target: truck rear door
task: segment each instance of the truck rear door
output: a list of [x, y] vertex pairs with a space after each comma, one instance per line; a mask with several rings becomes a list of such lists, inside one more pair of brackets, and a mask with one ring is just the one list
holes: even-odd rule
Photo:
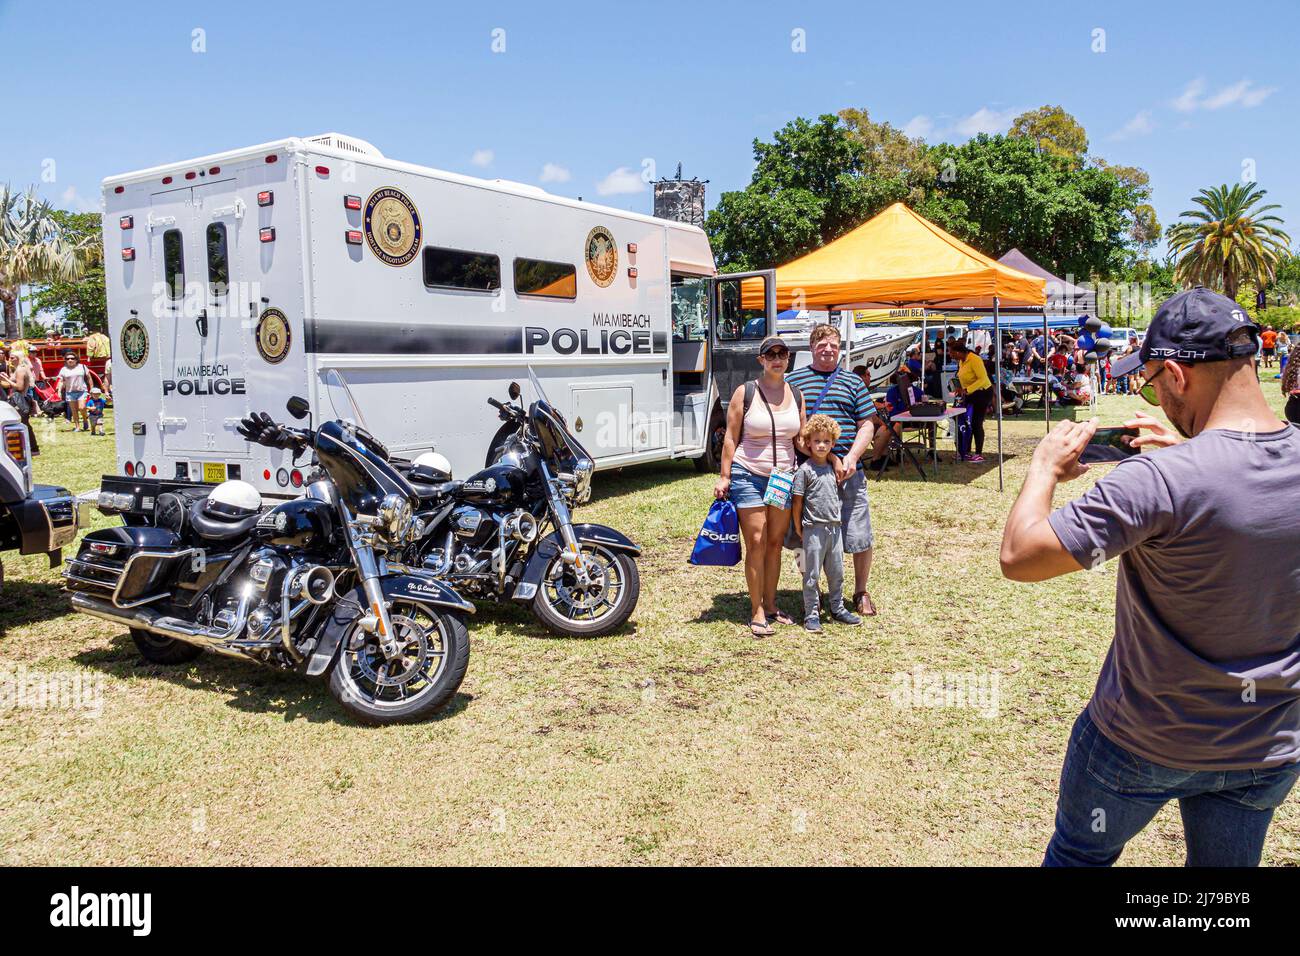
[[[164, 346], [161, 358], [162, 441], [164, 454], [191, 456], [190, 477], [217, 482], [226, 478], [228, 460], [248, 457], [248, 443], [234, 430], [240, 418], [247, 413], [245, 336], [240, 332], [246, 295], [238, 294], [244, 206], [237, 196], [234, 178], [154, 196], [154, 257], [165, 291], [161, 300], [160, 333]], [[202, 474], [195, 474], [194, 464], [202, 464]]]
[[776, 331], [776, 292], [775, 269], [750, 272], [725, 274], [713, 278], [710, 300], [710, 334], [712, 349], [710, 368], [720, 401], [725, 407], [735, 389], [746, 381], [757, 377], [761, 370], [757, 361], [758, 348], [764, 338]]

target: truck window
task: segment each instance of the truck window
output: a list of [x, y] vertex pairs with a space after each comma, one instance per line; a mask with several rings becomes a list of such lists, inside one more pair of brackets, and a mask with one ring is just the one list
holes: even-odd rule
[[717, 297], [717, 338], [723, 340], [763, 339], [767, 334], [767, 317], [764, 309], [747, 309], [742, 307], [742, 283], [764, 283], [762, 278], [749, 277], [742, 279], [729, 279], [721, 278], [716, 281]]
[[675, 275], [671, 276], [671, 297], [673, 324], [673, 340], [681, 342], [702, 341], [707, 338], [707, 300], [709, 281], [707, 277]]
[[495, 255], [434, 247], [425, 247], [423, 251], [423, 279], [426, 287], [490, 291], [498, 290], [501, 284], [499, 256]]
[[571, 299], [576, 298], [576, 267], [570, 264], [520, 258], [515, 258], [514, 263], [514, 282], [516, 295]]
[[165, 231], [162, 238], [164, 266], [164, 279], [167, 289], [168, 298], [174, 301], [183, 299], [185, 282], [184, 275], [183, 240], [181, 231], [177, 229], [170, 229]]
[[212, 223], [207, 228], [206, 235], [208, 279], [212, 296], [218, 298], [226, 294], [229, 284], [229, 264], [226, 226], [222, 223]]

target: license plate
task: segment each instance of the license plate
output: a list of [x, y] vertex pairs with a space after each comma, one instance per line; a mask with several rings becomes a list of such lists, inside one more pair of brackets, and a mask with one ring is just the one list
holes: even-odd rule
[[225, 463], [203, 463], [203, 481], [211, 483], [220, 483], [226, 481], [227, 477], [227, 467]]

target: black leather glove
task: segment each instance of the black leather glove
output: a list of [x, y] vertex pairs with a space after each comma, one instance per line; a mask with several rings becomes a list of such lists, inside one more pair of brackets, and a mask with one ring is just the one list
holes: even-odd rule
[[304, 447], [303, 440], [285, 429], [264, 412], [255, 412], [243, 419], [237, 427], [237, 431], [250, 441], [267, 447], [298, 451]]

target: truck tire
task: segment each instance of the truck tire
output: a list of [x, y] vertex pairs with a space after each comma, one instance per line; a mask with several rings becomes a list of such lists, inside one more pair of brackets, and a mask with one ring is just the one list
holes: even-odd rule
[[145, 659], [152, 663], [164, 665], [176, 665], [190, 662], [204, 653], [201, 647], [178, 640], [161, 636], [140, 628], [130, 628], [130, 634], [138, 650]]
[[704, 453], [693, 460], [696, 468], [699, 472], [716, 474], [720, 472], [723, 442], [725, 438], [726, 422], [726, 417], [720, 405], [716, 405], [710, 417], [706, 443]]

